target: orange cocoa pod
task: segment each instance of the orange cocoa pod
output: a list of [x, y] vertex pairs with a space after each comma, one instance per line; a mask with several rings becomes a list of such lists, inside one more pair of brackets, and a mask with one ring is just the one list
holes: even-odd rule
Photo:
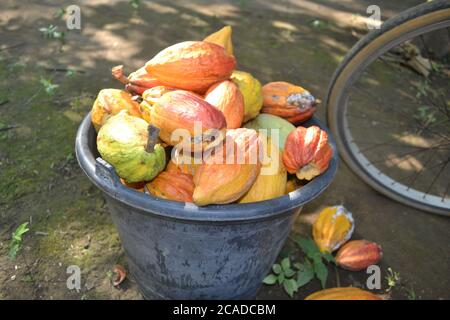
[[305, 300], [382, 300], [381, 297], [368, 291], [353, 287], [336, 287], [338, 288], [333, 288], [321, 290], [310, 295], [305, 298]]
[[277, 82], [270, 82], [262, 87], [263, 99], [263, 107], [261, 111], [263, 113], [267, 113], [282, 117], [292, 123], [298, 123], [307, 120], [312, 117], [312, 116], [316, 110], [316, 106], [318, 102], [308, 91], [301, 87], [289, 83], [287, 82], [279, 81]]
[[141, 114], [139, 103], [138, 103], [132, 99], [132, 95], [130, 93], [117, 89], [101, 89], [93, 105], [91, 112], [91, 120], [94, 126], [97, 131], [103, 126], [110, 117], [116, 115], [122, 110], [127, 110], [130, 115], [137, 117], [142, 118], [142, 112]]
[[192, 196], [194, 189], [194, 185], [192, 175], [176, 172], [170, 171], [163, 171], [154, 179], [150, 182], [146, 184], [147, 190], [154, 196], [168, 200], [183, 202], [192, 202]]
[[288, 172], [292, 174], [295, 173], [300, 180], [310, 180], [321, 174], [327, 169], [333, 154], [333, 150], [328, 142], [328, 134], [323, 130], [316, 126], [312, 126], [308, 128], [302, 127], [298, 127], [288, 135], [285, 144], [285, 148], [283, 152], [283, 162]]
[[194, 203], [199, 206], [211, 204], [224, 204], [234, 202], [243, 196], [251, 187], [257, 178], [261, 168], [262, 151], [260, 138], [257, 132], [252, 129], [240, 128], [236, 129], [227, 130], [226, 139], [225, 143], [217, 150], [203, 161], [205, 162], [198, 169], [194, 177], [194, 181], [195, 187], [193, 197]]
[[154, 105], [165, 93], [176, 90], [177, 89], [165, 86], [155, 86], [155, 87], [145, 90], [142, 95], [143, 100], [146, 102], [150, 105]]
[[150, 88], [161, 85], [161, 82], [151, 75], [146, 71], [145, 67], [142, 67], [134, 72], [132, 72], [127, 78], [125, 75], [123, 69], [123, 65], [119, 65], [112, 68], [112, 76], [124, 84], [125, 84], [125, 89], [130, 93], [138, 95], [142, 95], [144, 91]]
[[227, 129], [235, 129], [241, 127], [243, 121], [244, 115], [244, 99], [242, 94], [239, 89], [235, 83], [229, 80], [225, 80], [216, 84], [209, 88], [205, 95], [205, 101], [206, 101], [218, 109], [224, 114], [227, 124]]
[[169, 47], [159, 52], [156, 56], [146, 63], [145, 69], [163, 84], [168, 86], [204, 94], [203, 93], [212, 85], [217, 82], [228, 79], [236, 65], [236, 61], [234, 57], [228, 54], [222, 46], [213, 43], [201, 41], [186, 41]]
[[[216, 134], [214, 143], [220, 143], [224, 136], [224, 132], [226, 128], [226, 121], [224, 116], [221, 111], [212, 106], [197, 95], [191, 92], [180, 90], [176, 90], [165, 93], [156, 102], [151, 109], [150, 117], [153, 125], [160, 129], [160, 138], [168, 144], [173, 146], [179, 143], [180, 137], [171, 135], [178, 129], [184, 129], [184, 132], [178, 131], [176, 132], [189, 134], [188, 138], [201, 146], [201, 148], [207, 148], [209, 143], [208, 138], [208, 133], [212, 132]], [[196, 123], [200, 128], [202, 132], [196, 132], [195, 127]]]
[[341, 267], [348, 270], [353, 271], [357, 271], [364, 270], [371, 265], [376, 264], [379, 262], [382, 256], [382, 249], [377, 243], [364, 240], [354, 240], [348, 242], [338, 250], [335, 259], [337, 264]]
[[201, 157], [201, 153], [197, 158], [190, 155], [184, 155], [173, 148], [172, 153], [171, 160], [167, 163], [166, 171], [171, 171], [178, 172], [186, 174], [194, 175], [199, 167], [203, 162]]

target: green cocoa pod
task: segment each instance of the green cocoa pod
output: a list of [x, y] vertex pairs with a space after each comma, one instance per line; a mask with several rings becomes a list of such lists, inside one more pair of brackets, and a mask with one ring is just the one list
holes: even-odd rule
[[151, 180], [164, 170], [166, 160], [164, 147], [158, 143], [158, 129], [149, 125], [145, 120], [129, 115], [126, 111], [122, 111], [108, 120], [98, 132], [97, 141], [97, 147], [102, 158], [114, 167], [118, 175], [128, 183]]
[[[285, 142], [287, 137], [289, 133], [295, 130], [295, 126], [286, 120], [280, 117], [274, 115], [268, 114], [259, 114], [256, 118], [249, 122], [244, 125], [245, 128], [249, 128], [257, 130], [263, 129], [267, 129], [267, 136], [271, 138], [274, 144], [279, 147], [280, 150], [284, 149]], [[273, 139], [271, 129], [279, 129], [279, 140], [278, 142]]]

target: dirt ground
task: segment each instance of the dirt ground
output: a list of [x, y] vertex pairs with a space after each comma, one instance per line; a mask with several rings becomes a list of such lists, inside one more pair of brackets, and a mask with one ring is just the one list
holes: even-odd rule
[[[369, 4], [379, 4], [384, 19], [421, 2], [412, 0], [396, 1], [299, 1], [248, 1], [244, 0], [214, 1], [141, 1], [137, 10], [127, 1], [102, 0], [82, 1], [26, 1], [4, 0], [0, 3], [0, 289], [0, 299], [142, 299], [135, 283], [129, 278], [118, 289], [111, 286], [111, 272], [115, 264], [126, 265], [123, 250], [100, 193], [81, 172], [74, 158], [74, 137], [79, 123], [90, 108], [99, 88], [121, 87], [110, 78], [110, 67], [124, 63], [127, 72], [137, 69], [162, 48], [181, 41], [199, 39], [227, 24], [234, 27], [233, 38], [239, 69], [249, 71], [264, 83], [281, 79], [303, 85], [323, 100], [332, 74], [341, 59], [363, 33], [365, 10]], [[312, 223], [320, 209], [328, 205], [343, 204], [353, 213], [356, 223], [355, 239], [363, 238], [375, 241], [383, 247], [384, 255], [380, 265], [383, 273], [382, 293], [389, 287], [384, 279], [389, 268], [400, 274], [400, 280], [389, 293], [393, 299], [450, 299], [450, 221], [446, 218], [417, 211], [394, 202], [375, 192], [364, 184], [342, 163], [331, 187], [321, 197], [304, 207], [292, 233], [309, 236]], [[367, 274], [359, 272], [336, 271], [331, 268], [327, 287], [335, 286], [338, 278], [341, 285], [365, 286]], [[11, 234], [20, 223], [30, 221], [30, 231], [24, 235], [23, 249], [14, 261], [8, 257]], [[81, 7], [81, 30], [67, 30], [59, 9], [75, 3]], [[82, 269], [82, 289], [78, 292], [66, 288], [66, 267], [77, 264]], [[280, 287], [262, 286], [257, 299], [288, 299]], [[65, 31], [64, 41], [43, 38], [39, 28], [57, 25], [59, 31]], [[304, 287], [295, 295], [295, 299], [301, 299], [321, 286], [315, 281]], [[295, 254], [299, 251], [289, 240], [281, 254]], [[324, 111], [322, 107], [318, 112], [319, 118], [324, 119]]]

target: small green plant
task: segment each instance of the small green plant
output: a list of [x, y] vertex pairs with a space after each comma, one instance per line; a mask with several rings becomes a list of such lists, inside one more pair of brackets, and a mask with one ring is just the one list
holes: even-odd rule
[[140, 0], [130, 0], [129, 2], [132, 8], [136, 10], [139, 8], [140, 4]]
[[29, 231], [28, 224], [28, 222], [25, 222], [17, 227], [17, 228], [12, 234], [11, 242], [10, 245], [9, 256], [11, 259], [15, 259], [20, 250], [22, 246], [23, 236], [25, 233]]
[[400, 275], [399, 273], [392, 270], [393, 269], [389, 267], [387, 271], [388, 271], [388, 273], [385, 278], [387, 282], [388, 287], [387, 291], [389, 291], [393, 288], [399, 283], [400, 279]]
[[415, 291], [412, 285], [409, 288], [405, 287], [404, 290], [407, 296], [408, 300], [416, 300], [417, 298]]
[[418, 98], [423, 97], [427, 97], [431, 90], [429, 82], [426, 80], [424, 80], [415, 85], [417, 90], [416, 97]]
[[57, 84], [53, 84], [51, 81], [51, 79], [46, 79], [41, 77], [40, 82], [44, 89], [47, 94], [52, 95], [56, 92], [54, 91], [60, 86]]
[[65, 32], [61, 31], [63, 32], [58, 31], [58, 27], [53, 25], [49, 25], [48, 27], [44, 27], [39, 29], [39, 30], [45, 38], [52, 39], [57, 39], [63, 42], [64, 42], [65, 36]]
[[58, 18], [62, 18], [66, 13], [66, 9], [62, 7], [61, 7], [59, 8], [58, 8], [54, 14], [54, 16]]
[[435, 113], [436, 115], [436, 113], [433, 107], [429, 106], [422, 106], [418, 108], [417, 109], [417, 114], [413, 117], [416, 119], [425, 127], [436, 122], [437, 120]]
[[316, 278], [320, 281], [323, 288], [325, 288], [326, 282], [328, 275], [328, 270], [324, 262], [333, 263], [335, 262], [333, 256], [329, 253], [322, 253], [312, 239], [307, 239], [299, 236], [295, 241], [302, 251], [306, 256], [303, 263], [297, 262], [292, 263], [289, 257], [283, 259], [279, 264], [277, 263], [273, 265], [272, 270], [273, 273], [269, 274], [262, 282], [268, 285], [273, 285], [277, 284], [282, 285], [286, 293], [291, 297], [297, 292], [299, 288], [305, 285]]

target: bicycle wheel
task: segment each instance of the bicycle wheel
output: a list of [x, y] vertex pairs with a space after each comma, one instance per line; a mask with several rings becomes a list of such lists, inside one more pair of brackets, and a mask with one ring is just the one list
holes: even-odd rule
[[[335, 138], [340, 155], [350, 168], [369, 185], [386, 196], [410, 206], [429, 212], [450, 216], [450, 200], [449, 196], [450, 176], [450, 100], [448, 67], [450, 63], [448, 55], [435, 61], [432, 52], [425, 50], [426, 42], [424, 38], [439, 32], [445, 32], [450, 37], [450, 1], [433, 1], [410, 9], [397, 16], [386, 21], [379, 30], [369, 33], [356, 44], [346, 56], [334, 74], [328, 90], [326, 101], [328, 124]], [[413, 57], [421, 63], [427, 62], [427, 67], [432, 66], [431, 75], [426, 78], [409, 65], [412, 60], [394, 59], [399, 49], [405, 50], [411, 46], [416, 52], [419, 47], [419, 57]], [[427, 52], [426, 59], [422, 54], [422, 50]], [[439, 72], [437, 65], [444, 68]], [[430, 84], [439, 88], [430, 88]]]

